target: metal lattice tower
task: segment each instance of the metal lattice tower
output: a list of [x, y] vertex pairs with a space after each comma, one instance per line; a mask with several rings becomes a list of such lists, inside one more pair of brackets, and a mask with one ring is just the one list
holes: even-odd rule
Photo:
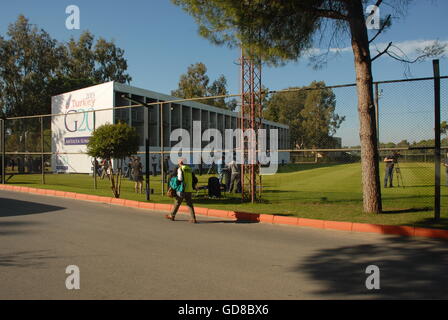
[[[261, 128], [262, 112], [262, 100], [261, 71], [261, 63], [244, 54], [244, 50], [242, 48], [240, 61], [241, 75], [241, 107], [240, 112], [239, 127], [242, 131], [240, 146], [244, 161], [241, 165], [241, 175], [242, 201], [250, 200], [253, 204], [257, 198], [257, 191], [256, 184], [259, 174], [259, 165], [257, 160], [256, 151], [258, 148], [257, 143], [258, 129]], [[246, 131], [253, 129], [253, 134]]]

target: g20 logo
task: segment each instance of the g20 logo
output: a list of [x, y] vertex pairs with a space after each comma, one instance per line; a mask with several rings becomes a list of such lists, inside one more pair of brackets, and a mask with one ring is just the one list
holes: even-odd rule
[[65, 114], [64, 121], [65, 129], [69, 132], [92, 132], [94, 125], [94, 118], [93, 120], [94, 115], [92, 111], [95, 109], [91, 108], [85, 110], [84, 109], [70, 110]]

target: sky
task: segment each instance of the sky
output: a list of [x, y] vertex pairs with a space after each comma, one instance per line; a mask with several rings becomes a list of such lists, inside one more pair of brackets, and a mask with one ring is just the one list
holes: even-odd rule
[[[128, 62], [128, 72], [133, 78], [131, 85], [167, 94], [177, 87], [180, 75], [186, 72], [188, 66], [197, 62], [202, 62], [207, 66], [209, 78], [213, 81], [223, 74], [227, 79], [229, 93], [236, 94], [239, 90], [239, 68], [236, 63], [239, 57], [239, 50], [212, 44], [198, 35], [197, 26], [193, 18], [168, 0], [130, 0], [126, 1], [106, 0], [87, 1], [83, 0], [19, 0], [4, 2], [0, 5], [0, 35], [5, 36], [9, 24], [15, 21], [19, 14], [24, 14], [32, 23], [49, 32], [51, 36], [60, 41], [68, 41], [71, 37], [78, 38], [82, 31], [89, 30], [96, 36], [115, 41], [116, 45], [125, 50], [125, 57]], [[392, 41], [411, 57], [415, 57], [417, 49], [422, 48], [433, 40], [448, 43], [448, 22], [445, 15], [448, 10], [448, 0], [414, 0], [405, 15], [393, 24], [392, 28], [380, 36], [375, 43], [379, 49], [383, 48], [388, 42]], [[349, 38], [340, 43], [340, 53], [332, 56], [325, 67], [317, 71], [309, 67], [307, 58], [277, 68], [263, 66], [262, 84], [273, 91], [290, 87], [307, 85], [314, 80], [323, 81], [328, 85], [355, 83], [355, 74]], [[404, 77], [405, 68], [402, 64], [385, 56], [373, 62], [374, 81], [400, 79]], [[355, 112], [346, 115], [352, 123], [346, 122], [338, 133], [350, 145], [355, 145], [357, 140], [357, 121]], [[65, 8], [70, 5], [77, 5], [80, 10], [80, 30], [68, 30], [65, 25], [68, 15]], [[432, 65], [431, 61], [411, 65], [411, 77], [432, 77]], [[343, 101], [354, 96], [346, 91], [338, 101], [339, 105], [349, 105]], [[447, 74], [447, 59], [441, 58], [441, 75]], [[384, 136], [384, 140], [401, 140], [402, 136], [394, 136]], [[387, 131], [393, 132], [392, 123]], [[375, 31], [369, 31], [372, 37]], [[416, 127], [414, 122], [410, 127]]]

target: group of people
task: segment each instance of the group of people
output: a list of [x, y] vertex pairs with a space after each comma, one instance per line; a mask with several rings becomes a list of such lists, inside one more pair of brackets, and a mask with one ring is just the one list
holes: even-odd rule
[[16, 159], [11, 158], [11, 159], [5, 161], [5, 164], [10, 167], [10, 169], [13, 173], [16, 168], [19, 174], [20, 173], [38, 173], [42, 171], [42, 161], [40, 157], [29, 157], [25, 156], [24, 158], [19, 157]]
[[232, 192], [235, 190], [236, 194], [241, 192], [241, 166], [234, 161], [232, 161], [226, 166], [224, 161], [224, 157], [217, 161], [217, 171], [219, 183], [221, 185], [225, 185], [227, 192]]
[[97, 175], [98, 176], [102, 179], [104, 179], [106, 177], [110, 177], [112, 165], [110, 159], [102, 159], [100, 162], [96, 159], [95, 158], [92, 162], [95, 171]]
[[[129, 178], [130, 180], [135, 182], [135, 193], [143, 193], [143, 167], [139, 157], [131, 157], [127, 165], [124, 175], [124, 177]], [[112, 164], [110, 159], [103, 159], [99, 162], [96, 158], [93, 162], [95, 173], [101, 178], [99, 179], [104, 179], [105, 177], [110, 178], [112, 171]]]
[[[400, 155], [398, 152], [394, 152], [394, 153], [385, 157], [383, 161], [385, 162], [386, 166], [385, 171], [384, 184], [384, 188], [390, 187], [391, 189], [393, 186], [393, 175], [395, 166], [398, 162]], [[442, 164], [445, 168], [445, 174], [446, 172], [445, 179], [445, 184], [448, 188], [448, 154], [447, 152], [445, 160]]]
[[125, 177], [128, 178], [135, 183], [134, 188], [136, 193], [143, 193], [143, 167], [141, 162], [140, 157], [136, 156], [137, 157], [131, 157], [127, 165], [127, 169], [125, 173]]

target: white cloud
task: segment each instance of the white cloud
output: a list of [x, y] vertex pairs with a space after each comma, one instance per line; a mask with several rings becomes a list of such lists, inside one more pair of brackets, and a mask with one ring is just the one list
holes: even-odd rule
[[[442, 45], [448, 45], [448, 40], [408, 40], [407, 41], [393, 42], [394, 47], [399, 47], [400, 51], [395, 48], [390, 49], [398, 55], [403, 55], [403, 53], [410, 58], [414, 58], [419, 55], [419, 50], [422, 50], [426, 47], [432, 45], [436, 41], [437, 41]], [[382, 51], [388, 46], [388, 42], [371, 45], [370, 48], [373, 56], [377, 51]], [[352, 52], [352, 47], [346, 47], [344, 48], [329, 48], [330, 53], [339, 54], [348, 53]], [[316, 54], [321, 54], [326, 52], [326, 49], [312, 48], [307, 55]]]

